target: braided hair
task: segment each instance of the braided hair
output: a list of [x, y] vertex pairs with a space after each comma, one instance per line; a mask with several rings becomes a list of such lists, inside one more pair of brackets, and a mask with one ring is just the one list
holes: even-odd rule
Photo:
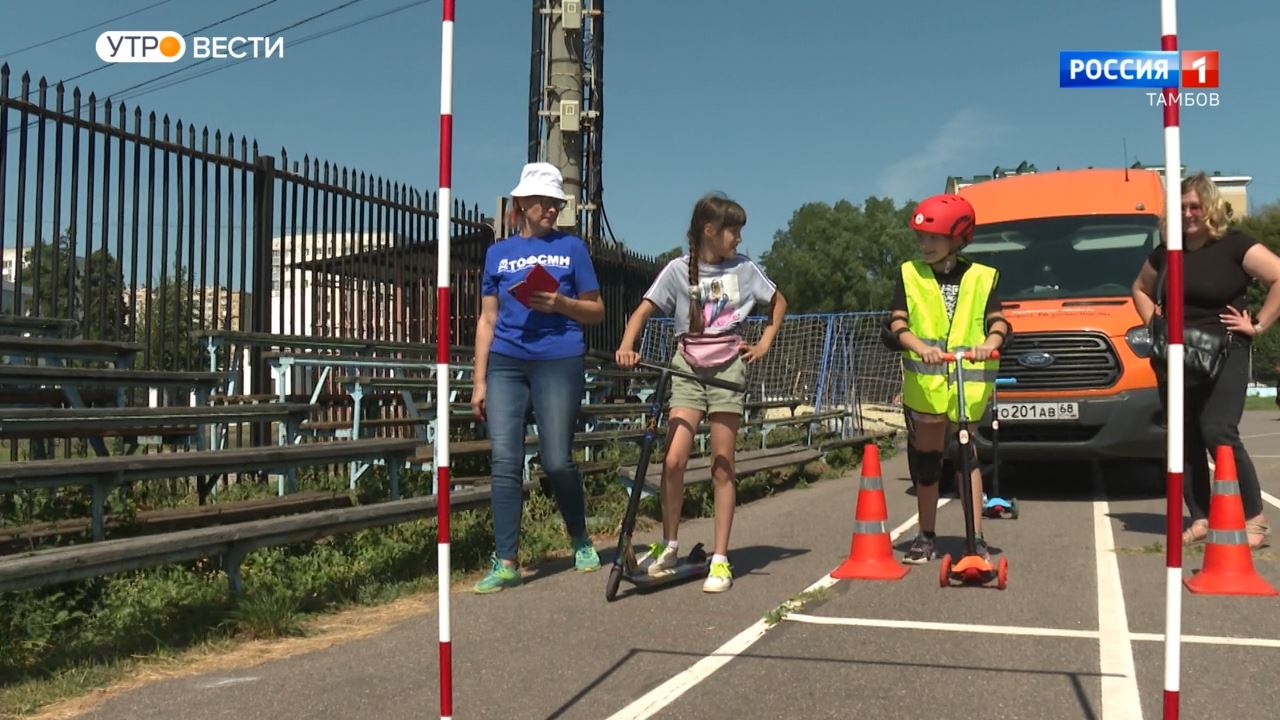
[[738, 203], [720, 193], [711, 193], [699, 199], [695, 205], [687, 234], [689, 249], [688, 287], [689, 291], [689, 330], [691, 334], [701, 333], [704, 329], [699, 276], [700, 251], [705, 228], [709, 225], [712, 229], [712, 233], [718, 233], [727, 228], [739, 228], [745, 226], [747, 217], [744, 208]]

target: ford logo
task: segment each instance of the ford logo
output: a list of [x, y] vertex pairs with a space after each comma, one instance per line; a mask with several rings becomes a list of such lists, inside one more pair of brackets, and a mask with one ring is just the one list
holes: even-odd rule
[[1054, 363], [1055, 359], [1051, 354], [1043, 352], [1029, 352], [1018, 356], [1017, 361], [1020, 365], [1030, 368], [1046, 368]]

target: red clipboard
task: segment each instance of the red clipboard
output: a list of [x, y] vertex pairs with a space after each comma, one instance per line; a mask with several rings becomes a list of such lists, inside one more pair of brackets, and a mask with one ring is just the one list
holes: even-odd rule
[[524, 279], [511, 287], [508, 292], [526, 307], [530, 307], [529, 299], [534, 291], [551, 292], [558, 292], [560, 283], [540, 264], [535, 264], [526, 275]]

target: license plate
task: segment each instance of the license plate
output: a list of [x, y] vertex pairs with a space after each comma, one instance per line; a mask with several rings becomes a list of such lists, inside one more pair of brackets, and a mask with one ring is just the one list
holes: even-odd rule
[[1027, 402], [1025, 403], [1000, 403], [999, 408], [999, 420], [1004, 421], [1075, 421], [1079, 419], [1077, 402]]

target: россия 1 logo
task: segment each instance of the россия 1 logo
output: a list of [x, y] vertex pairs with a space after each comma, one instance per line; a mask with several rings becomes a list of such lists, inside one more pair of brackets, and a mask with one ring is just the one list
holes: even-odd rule
[[182, 59], [190, 47], [192, 57], [197, 59], [214, 58], [259, 58], [284, 57], [284, 37], [240, 36], [192, 36], [189, 43], [180, 33], [169, 31], [106, 31], [99, 35], [94, 47], [101, 60], [110, 63], [172, 63]]
[[[1220, 104], [1218, 51], [1060, 51], [1060, 87], [1184, 88], [1201, 90], [1197, 92], [1180, 92], [1167, 99], [1162, 92], [1146, 92], [1151, 106], [1162, 106], [1169, 104], [1216, 107]], [[1216, 90], [1205, 92], [1209, 87]]]

